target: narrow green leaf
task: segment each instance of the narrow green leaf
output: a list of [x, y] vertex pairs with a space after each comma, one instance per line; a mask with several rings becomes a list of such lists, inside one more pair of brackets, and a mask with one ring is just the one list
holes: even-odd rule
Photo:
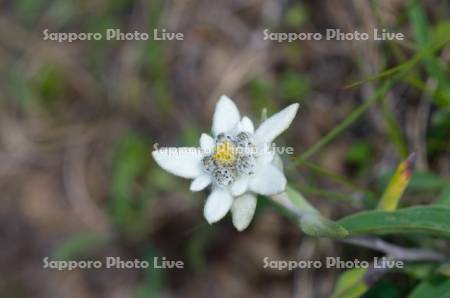
[[438, 206], [420, 206], [402, 209], [395, 211], [370, 211], [357, 213], [341, 219], [339, 222], [351, 235], [374, 234], [397, 234], [416, 233], [450, 237], [450, 208]]
[[[411, 22], [415, 35], [417, 44], [419, 49], [424, 49], [429, 44], [430, 40], [431, 32], [425, 12], [420, 1], [416, 0], [412, 0], [408, 11]], [[447, 98], [450, 98], [450, 85], [447, 79], [447, 75], [441, 65], [439, 61], [435, 56], [431, 54], [426, 55], [422, 61], [428, 73], [436, 79], [440, 87], [445, 94], [444, 98], [446, 98], [446, 102], [438, 102], [439, 105], [449, 106], [450, 102]]]
[[376, 74], [355, 82], [346, 85], [343, 89], [350, 89], [356, 87], [365, 83], [377, 80], [388, 76], [393, 75], [403, 70], [408, 68], [412, 68], [416, 63], [432, 54], [450, 42], [450, 39], [448, 34], [450, 26], [447, 22], [442, 22], [436, 26], [432, 32], [433, 38], [423, 47], [410, 59], [405, 61], [400, 64]]
[[412, 153], [409, 157], [398, 166], [396, 171], [390, 181], [379, 203], [378, 209], [390, 211], [397, 209], [398, 204], [401, 197], [404, 191], [408, 185], [411, 178], [416, 159], [416, 154]]
[[388, 69], [378, 74], [370, 76], [362, 80], [357, 81], [349, 84], [343, 87], [343, 89], [350, 89], [356, 87], [365, 83], [377, 80], [395, 73], [408, 66], [409, 66], [410, 60], [407, 61], [394, 67]]
[[387, 101], [381, 101], [380, 108], [385, 122], [387, 127], [387, 134], [390, 140], [395, 147], [397, 153], [402, 159], [408, 157], [408, 147], [406, 143], [405, 137], [403, 135], [400, 125], [396, 116], [392, 108], [392, 105], [388, 104]]
[[309, 148], [301, 155], [296, 158], [291, 164], [290, 167], [294, 167], [300, 164], [305, 160], [309, 158], [332, 141], [358, 119], [376, 103], [382, 100], [387, 92], [413, 68], [420, 60], [428, 55], [430, 55], [450, 42], [450, 37], [444, 35], [442, 39], [439, 39], [435, 42], [431, 42], [417, 53], [411, 59], [404, 63], [405, 66], [399, 68], [391, 79], [387, 80], [377, 88], [370, 98], [369, 98], [361, 105], [357, 108], [340, 123], [313, 145]]
[[409, 2], [413, 3], [412, 4], [409, 9], [409, 17], [413, 26], [414, 31], [416, 39], [416, 43], [422, 48], [426, 45], [429, 40], [429, 31], [428, 22], [420, 2], [416, 0], [413, 0]]

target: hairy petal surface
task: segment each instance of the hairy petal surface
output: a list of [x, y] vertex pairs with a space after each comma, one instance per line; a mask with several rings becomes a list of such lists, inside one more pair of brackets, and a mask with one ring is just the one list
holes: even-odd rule
[[190, 190], [194, 192], [203, 190], [204, 189], [209, 185], [211, 184], [212, 180], [210, 176], [206, 174], [205, 174], [198, 177], [193, 180], [190, 186]]
[[285, 191], [286, 186], [287, 182], [285, 176], [272, 164], [265, 164], [259, 168], [254, 177], [250, 180], [249, 185], [249, 189], [256, 193], [263, 195], [272, 195], [280, 193]]
[[254, 133], [254, 127], [253, 123], [247, 116], [243, 117], [240, 123], [241, 131], [243, 131], [249, 133]]
[[231, 187], [231, 192], [234, 197], [239, 196], [246, 192], [248, 188], [248, 184], [249, 180], [248, 177], [241, 177], [235, 181]]
[[214, 223], [220, 220], [227, 214], [231, 207], [233, 202], [233, 198], [227, 189], [222, 188], [214, 189], [207, 199], [206, 203], [204, 207], [204, 216], [210, 224]]
[[259, 145], [271, 143], [273, 140], [289, 127], [296, 115], [299, 106], [298, 102], [290, 105], [284, 109], [277, 113], [273, 115], [262, 123], [257, 129], [255, 133], [255, 140]]
[[203, 172], [201, 168], [201, 158], [204, 156], [199, 148], [191, 147], [173, 147], [169, 148], [163, 148], [152, 152], [152, 155], [157, 164], [163, 169], [177, 176], [185, 178], [195, 178], [201, 175]]
[[207, 154], [211, 154], [213, 151], [215, 147], [215, 141], [210, 135], [203, 133], [202, 134], [199, 141], [201, 149], [205, 152], [202, 153]]
[[235, 199], [233, 203], [231, 211], [232, 215], [232, 221], [234, 225], [238, 231], [242, 231], [248, 227], [254, 215], [257, 203], [256, 197], [252, 194], [247, 193]]
[[213, 118], [212, 132], [214, 136], [216, 136], [221, 133], [231, 132], [237, 126], [240, 121], [240, 114], [238, 109], [234, 102], [228, 97], [224, 95], [222, 95], [217, 104], [215, 110]]

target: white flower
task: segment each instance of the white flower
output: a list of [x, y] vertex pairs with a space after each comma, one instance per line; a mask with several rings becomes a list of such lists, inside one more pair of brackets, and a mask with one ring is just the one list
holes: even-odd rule
[[211, 224], [221, 220], [231, 209], [233, 225], [240, 231], [244, 230], [250, 224], [256, 208], [256, 194], [271, 196], [283, 192], [286, 187], [286, 181], [279, 158], [272, 150], [272, 141], [279, 135], [288, 128], [295, 116], [299, 106], [296, 102], [264, 121], [255, 131], [252, 121], [247, 117], [241, 117], [238, 109], [232, 100], [226, 96], [222, 96], [217, 103], [213, 119], [212, 136], [203, 133], [200, 138], [200, 148], [183, 147], [179, 148], [163, 148], [152, 152], [153, 157], [160, 167], [173, 174], [184, 178], [193, 179], [190, 187], [191, 191], [200, 191], [211, 185], [212, 190], [204, 207], [204, 215], [207, 221]]

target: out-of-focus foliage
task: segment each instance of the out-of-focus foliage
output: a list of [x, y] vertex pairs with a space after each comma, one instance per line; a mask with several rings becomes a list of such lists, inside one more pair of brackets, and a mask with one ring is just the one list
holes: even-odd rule
[[[262, 266], [262, 259], [320, 259], [335, 255], [345, 259], [369, 259], [381, 253], [315, 236], [338, 237], [360, 235], [375, 237], [409, 248], [434, 250], [448, 256], [450, 223], [450, 98], [448, 1], [250, 1], [80, 1], [4, 1], [0, 15], [0, 177], [2, 195], [0, 241], [5, 244], [0, 253], [0, 297], [39, 297], [68, 296], [78, 292], [80, 297], [288, 297], [295, 296], [333, 297], [449, 297], [449, 267], [446, 261], [407, 262], [404, 270], [389, 270], [375, 282], [367, 282], [367, 270], [353, 269], [345, 271], [330, 269], [273, 272]], [[243, 234], [233, 230], [229, 217], [210, 227], [202, 218], [202, 208], [207, 192], [195, 194], [187, 192], [189, 183], [163, 172], [151, 159], [152, 146], [197, 146], [200, 132], [209, 132], [214, 103], [221, 93], [229, 94], [257, 125], [263, 108], [270, 113], [295, 101], [302, 105], [290, 131], [276, 142], [294, 147], [294, 156], [282, 156], [291, 188], [289, 192], [292, 203], [308, 214], [301, 219], [260, 197], [254, 222]], [[41, 269], [45, 255], [57, 259], [102, 259], [109, 255], [152, 262], [155, 256], [185, 261], [184, 270], [102, 270], [62, 272]], [[274, 32], [322, 32], [327, 28], [340, 28], [344, 31], [369, 30], [374, 27], [405, 33], [406, 41], [363, 42], [305, 41], [282, 43], [261, 40], [262, 32], [267, 27]], [[41, 40], [45, 27], [54, 32], [104, 32], [108, 28], [151, 33], [154, 28], [185, 33], [185, 41], [79, 41], [68, 44]], [[417, 152], [417, 165], [409, 181], [400, 182], [394, 169], [412, 152]], [[395, 211], [374, 210], [382, 198], [395, 204]]]

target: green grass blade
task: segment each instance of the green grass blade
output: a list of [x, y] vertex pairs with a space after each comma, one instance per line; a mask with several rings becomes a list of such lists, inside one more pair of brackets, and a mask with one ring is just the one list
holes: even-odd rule
[[409, 60], [404, 63], [397, 65], [378, 74], [370, 76], [362, 80], [357, 81], [349, 84], [343, 87], [343, 89], [351, 89], [358, 86], [368, 82], [376, 81], [377, 80], [396, 73], [408, 66], [412, 62]]
[[401, 68], [392, 79], [386, 81], [376, 90], [372, 96], [356, 109], [346, 118], [332, 130], [307, 150], [301, 155], [295, 159], [294, 163], [291, 163], [290, 167], [294, 167], [303, 162], [333, 140], [364, 114], [370, 107], [383, 98], [393, 85], [403, 78], [405, 74], [409, 72], [415, 65], [419, 61], [424, 57], [439, 49], [445, 45], [450, 41], [450, 37], [447, 37], [443, 40], [439, 40], [434, 43], [429, 43], [425, 48], [420, 51], [411, 59], [405, 62], [406, 66]]
[[[415, 35], [417, 44], [419, 49], [424, 49], [429, 44], [430, 40], [431, 31], [424, 11], [422, 7], [421, 2], [416, 0], [412, 0], [409, 9], [409, 17], [414, 30]], [[448, 79], [448, 75], [446, 75], [444, 70], [441, 66], [438, 59], [429, 52], [423, 59], [423, 63], [427, 71], [430, 75], [436, 79], [443, 92], [445, 95], [446, 101], [437, 103], [445, 106], [450, 104], [450, 82]]]

